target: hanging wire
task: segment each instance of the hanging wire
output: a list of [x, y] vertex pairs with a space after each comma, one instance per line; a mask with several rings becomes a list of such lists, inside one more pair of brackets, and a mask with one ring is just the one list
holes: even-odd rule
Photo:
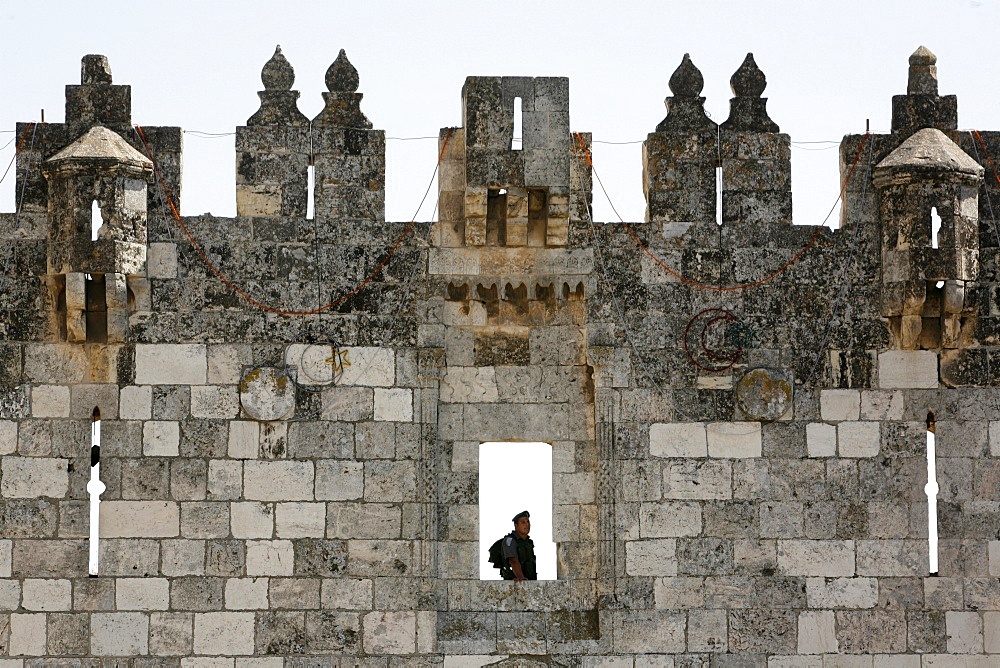
[[305, 310], [297, 310], [281, 309], [267, 304], [255, 298], [230, 280], [209, 258], [183, 220], [171, 195], [166, 187], [165, 179], [154, 156], [150, 145], [141, 127], [137, 125], [135, 128], [143, 144], [147, 155], [153, 163], [154, 171], [165, 198], [171, 214], [197, 253], [216, 278], [249, 303], [263, 310], [281, 315], [294, 316], [309, 316], [335, 308], [363, 290], [384, 268], [416, 224], [416, 220], [434, 184], [439, 168], [452, 133], [449, 129], [442, 144], [436, 164], [426, 190], [412, 218], [373, 272], [352, 290], [329, 302], [313, 309]]

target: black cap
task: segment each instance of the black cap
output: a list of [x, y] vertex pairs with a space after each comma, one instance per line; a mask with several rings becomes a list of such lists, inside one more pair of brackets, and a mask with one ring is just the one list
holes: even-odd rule
[[530, 517], [530, 513], [526, 510], [521, 512], [514, 516], [512, 522], [516, 524], [520, 518], [525, 517]]

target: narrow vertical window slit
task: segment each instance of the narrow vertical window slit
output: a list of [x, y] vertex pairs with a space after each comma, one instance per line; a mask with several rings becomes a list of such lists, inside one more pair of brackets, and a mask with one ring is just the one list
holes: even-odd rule
[[90, 507], [89, 550], [89, 577], [97, 577], [99, 570], [99, 533], [100, 495], [106, 490], [106, 486], [100, 479], [101, 423], [100, 408], [95, 406], [92, 413], [91, 455], [90, 478], [86, 488], [89, 495]]
[[933, 412], [929, 412], [927, 416], [927, 471], [928, 481], [924, 488], [928, 501], [928, 536], [929, 574], [935, 577], [938, 573], [938, 533], [937, 510], [937, 495], [939, 491], [939, 486], [936, 479], [936, 452], [935, 419]]

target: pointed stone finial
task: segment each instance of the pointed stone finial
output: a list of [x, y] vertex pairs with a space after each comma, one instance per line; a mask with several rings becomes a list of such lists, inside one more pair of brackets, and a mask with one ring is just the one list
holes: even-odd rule
[[766, 78], [764, 74], [759, 68], [755, 61], [752, 53], [748, 53], [744, 61], [730, 79], [731, 89], [735, 97], [741, 97], [760, 98], [766, 86]]
[[294, 81], [294, 70], [282, 53], [280, 45], [278, 45], [273, 55], [264, 66], [261, 73], [261, 79], [266, 91], [290, 91]]
[[372, 124], [360, 109], [360, 104], [363, 94], [357, 92], [360, 83], [358, 71], [347, 58], [345, 50], [341, 49], [338, 56], [328, 69], [325, 76], [325, 82], [329, 92], [323, 93], [325, 107], [313, 121], [317, 126], [333, 126], [370, 129]]
[[325, 76], [325, 82], [327, 87], [330, 92], [341, 92], [354, 93], [358, 90], [360, 81], [358, 71], [350, 62], [346, 55], [346, 51], [341, 49], [338, 56], [328, 69]]
[[704, 80], [701, 72], [692, 62], [689, 54], [685, 53], [681, 63], [671, 76], [668, 83], [670, 91], [676, 96], [681, 97], [699, 97], [704, 87]]
[[704, 109], [704, 98], [699, 96], [704, 86], [704, 80], [702, 74], [691, 60], [690, 56], [686, 52], [680, 64], [670, 77], [668, 84], [673, 96], [664, 100], [668, 111], [667, 117], [657, 125], [656, 132], [668, 131], [685, 132], [714, 131], [718, 125], [710, 119]]
[[766, 87], [766, 77], [757, 65], [752, 53], [748, 53], [744, 61], [729, 80], [734, 97], [730, 101], [730, 116], [722, 125], [723, 129], [744, 132], [763, 132], [778, 133], [780, 128], [770, 119], [766, 109], [767, 98], [760, 97]]
[[272, 56], [262, 68], [261, 77], [265, 90], [257, 92], [261, 102], [261, 107], [247, 122], [247, 126], [262, 125], [286, 125], [297, 126], [308, 125], [309, 121], [298, 109], [296, 101], [300, 92], [291, 90], [294, 80], [294, 70], [282, 53], [279, 45]]
[[103, 55], [93, 54], [83, 56], [81, 67], [81, 84], [85, 85], [92, 84], [112, 84], [112, 75], [110, 66], [107, 57]]
[[923, 94], [938, 95], [938, 86], [936, 66], [936, 56], [924, 46], [920, 46], [909, 58], [909, 66], [907, 95]]

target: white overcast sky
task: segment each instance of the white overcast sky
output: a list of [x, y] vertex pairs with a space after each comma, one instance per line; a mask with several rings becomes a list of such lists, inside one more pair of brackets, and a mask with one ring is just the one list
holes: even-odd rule
[[[133, 123], [229, 134], [257, 110], [261, 68], [279, 43], [295, 70], [300, 109], [311, 119], [323, 108], [324, 72], [342, 47], [360, 72], [363, 112], [390, 137], [436, 137], [440, 127], [460, 125], [460, 90], [467, 75], [569, 76], [572, 129], [592, 132], [597, 142], [641, 141], [663, 117], [668, 78], [687, 51], [705, 76], [706, 109], [720, 123], [728, 117], [729, 78], [750, 50], [769, 81], [765, 94], [772, 119], [791, 136], [795, 223], [817, 224], [838, 195], [835, 145], [800, 142], [837, 141], [846, 133], [889, 128], [891, 95], [905, 93], [908, 56], [922, 43], [937, 55], [941, 93], [958, 95], [960, 128], [1000, 128], [997, 110], [1000, 62], [992, 45], [1000, 31], [1000, 3], [995, 0], [789, 1], [720, 0], [628, 2], [563, 1], [447, 2], [189, 0], [123, 2], [58, 0], [41, 4], [11, 0], [0, 5], [0, 145], [10, 141], [15, 121], [38, 120], [44, 107], [47, 121], [63, 121], [64, 84], [79, 82], [80, 56], [96, 52], [109, 56], [115, 82], [132, 85]], [[183, 214], [235, 214], [233, 137], [207, 138], [185, 134]], [[436, 155], [435, 140], [388, 141], [387, 218], [410, 220], [431, 175]], [[595, 144], [596, 166], [619, 212], [628, 220], [643, 219], [640, 144]], [[0, 184], [0, 211], [13, 211], [13, 177]], [[594, 198], [597, 221], [616, 220], [599, 191]], [[13, 156], [13, 143], [0, 151], [0, 171]], [[417, 217], [431, 220], [433, 201]]]

